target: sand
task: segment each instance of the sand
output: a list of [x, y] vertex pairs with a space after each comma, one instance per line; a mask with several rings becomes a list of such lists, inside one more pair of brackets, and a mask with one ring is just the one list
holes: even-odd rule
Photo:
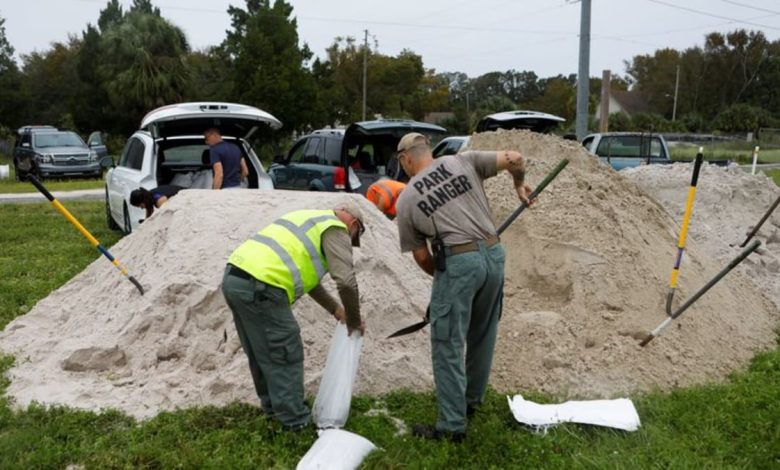
[[[739, 252], [739, 245], [743, 243], [751, 230], [761, 219], [772, 204], [780, 195], [780, 190], [773, 181], [762, 173], [752, 175], [736, 166], [726, 167], [705, 164], [702, 168], [697, 186], [689, 231], [690, 236], [701, 246], [723, 263], [727, 263]], [[666, 211], [676, 220], [682, 220], [691, 176], [691, 166], [687, 164], [653, 165], [624, 170], [620, 173], [634, 181], [644, 190], [661, 203]], [[763, 224], [755, 238], [762, 242], [762, 247], [737, 268], [748, 277], [780, 308], [780, 209], [776, 209]]]
[[[211, 192], [191, 189], [180, 193], [131, 235], [122, 239], [111, 250], [148, 289], [143, 297], [102, 258], [97, 261], [0, 332], [0, 350], [17, 356], [8, 393], [20, 407], [35, 401], [95, 410], [111, 406], [143, 419], [165, 410], [240, 400], [257, 403], [246, 362], [220, 289], [223, 268], [230, 252], [252, 233], [291, 209], [331, 207], [343, 197], [356, 197], [364, 209], [367, 231], [355, 256], [363, 310], [368, 328], [355, 393], [382, 394], [395, 389], [430, 390], [432, 386], [428, 329], [397, 340], [383, 339], [394, 330], [420, 320], [430, 292], [430, 279], [418, 269], [409, 255], [399, 255], [396, 226], [360, 197], [336, 194], [276, 191]], [[645, 349], [636, 340], [664, 319], [663, 301], [675, 251], [678, 223], [635, 183], [598, 162], [576, 144], [550, 136], [515, 131], [474, 135], [471, 148], [521, 150], [529, 159], [529, 182], [536, 183], [564, 156], [572, 163], [549, 187], [535, 207], [522, 215], [502, 236], [507, 251], [506, 296], [491, 383], [499, 392], [543, 391], [562, 398], [598, 398], [723, 380], [730, 372], [744, 367], [756, 352], [773, 346], [780, 316], [775, 305], [743, 273], [733, 272]], [[332, 317], [306, 297], [294, 305], [305, 345], [305, 382], [308, 393], [315, 394], [334, 327]], [[721, 269], [722, 262], [693, 236], [684, 260], [677, 297], [684, 299]], [[496, 221], [503, 220], [517, 204], [508, 175], [500, 175], [486, 183]], [[329, 277], [326, 286], [335, 291]]]

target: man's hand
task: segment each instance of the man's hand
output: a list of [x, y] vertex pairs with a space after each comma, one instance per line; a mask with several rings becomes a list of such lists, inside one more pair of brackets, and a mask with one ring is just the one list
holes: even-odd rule
[[521, 201], [530, 206], [536, 201], [536, 199], [530, 200], [530, 196], [534, 190], [526, 183], [524, 183], [515, 187], [518, 197]]
[[346, 323], [346, 312], [343, 306], [339, 306], [333, 314], [334, 317], [341, 323]]
[[353, 328], [348, 325], [347, 326], [348, 332], [348, 336], [351, 336], [354, 331], [359, 331], [362, 337], [365, 333], [365, 324], [361, 318], [361, 321], [359, 327], [355, 328]]

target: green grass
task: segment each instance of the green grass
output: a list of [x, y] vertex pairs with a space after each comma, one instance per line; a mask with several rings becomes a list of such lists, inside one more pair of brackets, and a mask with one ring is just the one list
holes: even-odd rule
[[[728, 143], [724, 144], [704, 145], [704, 154], [705, 160], [733, 160], [740, 164], [747, 164], [752, 163], [752, 158], [753, 146], [746, 144], [741, 144]], [[699, 147], [695, 145], [675, 145], [669, 147], [672, 160], [679, 161], [692, 161], [695, 157]], [[760, 149], [758, 163], [776, 163], [780, 162], [780, 149], [774, 148], [769, 148], [765, 149]]]
[[[91, 189], [103, 188], [105, 184], [103, 178], [80, 178], [76, 179], [45, 179], [44, 183], [47, 189], [51, 191], [61, 191]], [[11, 163], [11, 159], [6, 156], [0, 156], [0, 165], [9, 165], [10, 174], [8, 179], [0, 179], [0, 193], [25, 193], [29, 192], [34, 193], [38, 191], [28, 182], [16, 181], [14, 167]]]
[[[642, 428], [633, 433], [573, 424], [561, 425], [542, 434], [513, 422], [504, 397], [490, 390], [484, 406], [470, 423], [468, 439], [462, 444], [425, 441], [405, 435], [397, 435], [395, 423], [386, 415], [372, 416], [368, 410], [385, 408], [388, 414], [409, 424], [434, 421], [436, 410], [434, 395], [398, 391], [383, 397], [355, 397], [347, 429], [368, 438], [383, 450], [370, 454], [363, 467], [371, 469], [425, 469], [584, 468], [780, 468], [780, 348], [756, 356], [748, 370], [735, 375], [725, 384], [682, 389], [669, 394], [653, 393], [632, 397], [642, 420]], [[224, 407], [208, 407], [163, 414], [141, 423], [114, 410], [100, 414], [59, 407], [32, 406], [21, 411], [13, 410], [4, 391], [9, 382], [1, 377], [15, 359], [0, 355], [0, 469], [63, 468], [71, 464], [94, 468], [293, 468], [317, 437], [311, 429], [298, 434], [283, 433], [277, 423], [264, 417], [254, 405], [236, 404]], [[78, 272], [98, 255], [48, 204], [0, 205], [0, 299], [0, 328]], [[67, 206], [107, 247], [120, 237], [105, 228], [102, 202], [72, 202]], [[551, 397], [524, 393], [530, 400], [552, 402]]]
[[779, 187], [780, 185], [780, 170], [768, 170], [764, 172], [769, 178], [770, 176]]

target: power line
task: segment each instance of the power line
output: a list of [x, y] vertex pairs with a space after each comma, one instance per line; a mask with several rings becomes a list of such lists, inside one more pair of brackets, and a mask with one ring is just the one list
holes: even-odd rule
[[[302, 19], [311, 21], [315, 21], [339, 23], [347, 23], [365, 25], [373, 25], [442, 30], [489, 32], [512, 33], [539, 34], [568, 34], [568, 31], [542, 30], [530, 30], [507, 28], [477, 27], [453, 25], [454, 26], [431, 24], [419, 24], [400, 22], [360, 19], [325, 17], [293, 15], [293, 19]], [[175, 10], [189, 12], [220, 13], [226, 13], [228, 10], [222, 10], [206, 8], [171, 6], [158, 5], [161, 10]], [[270, 17], [291, 18], [287, 16], [269, 13], [265, 13], [264, 16]], [[105, 0], [72, 0], [91, 3], [105, 3]]]
[[778, 11], [770, 10], [743, 3], [731, 0], [721, 0], [722, 2], [751, 9], [764, 12], [772, 13], [776, 15], [780, 15], [780, 11]]
[[749, 21], [736, 19], [706, 12], [685, 7], [669, 3], [659, 0], [647, 0], [647, 1], [658, 4], [681, 10], [721, 19], [750, 25], [774, 30], [780, 30], [780, 28], [775, 27], [767, 25], [755, 23]]

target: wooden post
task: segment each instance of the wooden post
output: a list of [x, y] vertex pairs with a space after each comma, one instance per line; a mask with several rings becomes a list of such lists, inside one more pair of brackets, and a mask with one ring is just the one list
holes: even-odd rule
[[602, 76], [601, 91], [600, 123], [599, 127], [600, 133], [608, 132], [609, 126], [609, 112], [610, 90], [611, 75], [610, 70], [603, 70]]

